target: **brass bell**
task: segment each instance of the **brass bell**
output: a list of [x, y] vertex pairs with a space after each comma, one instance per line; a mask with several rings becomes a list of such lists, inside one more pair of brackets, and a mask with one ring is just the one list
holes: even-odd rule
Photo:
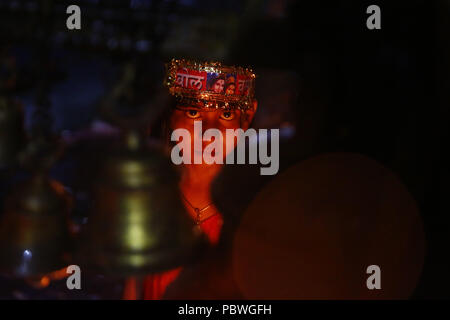
[[0, 96], [0, 169], [9, 167], [15, 164], [17, 159], [17, 156], [23, 145], [25, 139], [25, 135], [23, 127], [23, 114], [21, 105], [17, 102], [4, 96]]
[[34, 173], [31, 178], [20, 184], [13, 190], [12, 195], [6, 199], [5, 208], [0, 220], [0, 266], [3, 271], [21, 277], [38, 276], [61, 268], [67, 265], [67, 249], [69, 244], [68, 223], [68, 200], [62, 185], [58, 182], [50, 179], [42, 172]]
[[107, 155], [100, 173], [95, 181], [93, 210], [87, 224], [82, 251], [91, 268], [123, 276], [147, 274], [167, 270], [185, 263], [198, 252], [204, 242], [203, 236], [194, 232], [191, 220], [185, 212], [179, 196], [176, 173], [171, 165], [170, 160], [157, 151], [144, 147], [138, 133], [131, 130], [125, 135], [125, 143], [119, 148]]

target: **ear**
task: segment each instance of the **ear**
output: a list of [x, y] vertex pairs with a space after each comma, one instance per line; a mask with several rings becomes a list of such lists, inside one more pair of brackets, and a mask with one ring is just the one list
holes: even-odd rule
[[242, 117], [242, 129], [246, 130], [249, 128], [252, 121], [254, 117], [255, 113], [257, 109], [258, 104], [256, 99], [255, 99], [251, 108], [247, 109], [244, 113]]

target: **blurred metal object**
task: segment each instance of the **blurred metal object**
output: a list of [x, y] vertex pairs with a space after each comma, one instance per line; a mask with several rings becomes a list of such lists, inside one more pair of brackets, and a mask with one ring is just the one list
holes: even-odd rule
[[[66, 266], [69, 258], [68, 250], [70, 245], [68, 212], [71, 200], [62, 184], [49, 178], [47, 172], [61, 153], [61, 145], [52, 132], [49, 94], [52, 81], [50, 58], [50, 48], [47, 36], [51, 32], [52, 22], [51, 15], [53, 0], [46, 0], [41, 2], [37, 26], [39, 45], [36, 57], [39, 61], [38, 82], [36, 86], [36, 109], [33, 115], [32, 140], [21, 150], [19, 141], [22, 136], [23, 128], [23, 117], [18, 106], [9, 100], [0, 101], [0, 165], [16, 160], [26, 167], [31, 173], [32, 177], [17, 185], [5, 201], [5, 208], [0, 220], [0, 270], [24, 278], [37, 278]], [[0, 86], [5, 93], [10, 94], [14, 91], [17, 80], [17, 72], [14, 58], [8, 63], [9, 69], [5, 76], [7, 80], [0, 82], [8, 84]]]
[[102, 102], [100, 106], [101, 113], [107, 121], [118, 126], [124, 131], [123, 138], [119, 146], [104, 154], [100, 169], [93, 184], [93, 206], [81, 242], [79, 262], [88, 265], [89, 269], [121, 276], [137, 276], [160, 272], [185, 264], [199, 252], [206, 240], [201, 233], [195, 232], [193, 223], [182, 204], [178, 188], [178, 177], [171, 163], [170, 159], [157, 150], [147, 148], [140, 133], [155, 118], [155, 109], [163, 105], [161, 95], [154, 95], [155, 101], [154, 107], [146, 102], [147, 98], [139, 99], [135, 89], [138, 66], [135, 62], [129, 62], [124, 65], [122, 76]]
[[145, 274], [167, 270], [187, 262], [203, 244], [203, 235], [194, 232], [192, 222], [185, 212], [179, 196], [177, 185], [177, 176], [168, 159], [158, 152], [145, 149], [138, 133], [130, 130], [125, 136], [124, 145], [107, 156], [94, 188], [94, 203], [92, 215], [89, 220], [81, 251], [90, 266], [99, 269], [103, 272], [124, 275], [134, 275]]
[[17, 162], [17, 157], [19, 152], [22, 148], [25, 140], [25, 133], [23, 125], [23, 115], [22, 106], [18, 102], [4, 96], [0, 96], [0, 169], [6, 168], [15, 165]]
[[61, 144], [58, 139], [37, 134], [18, 155], [19, 162], [31, 173], [31, 177], [22, 182], [14, 187], [11, 193], [5, 200], [5, 206], [0, 221], [0, 269], [6, 273], [25, 278], [40, 276], [65, 267], [69, 258], [70, 240], [68, 224], [68, 214], [72, 199], [65, 190], [62, 184], [48, 177], [47, 172], [62, 152]]
[[0, 224], [0, 268], [4, 271], [20, 277], [38, 276], [59, 269], [67, 265], [67, 249], [69, 245], [68, 222], [68, 213], [69, 203], [62, 185], [58, 182], [50, 179], [43, 172], [37, 172], [29, 179], [18, 185], [7, 199], [5, 205], [5, 210], [1, 217]]

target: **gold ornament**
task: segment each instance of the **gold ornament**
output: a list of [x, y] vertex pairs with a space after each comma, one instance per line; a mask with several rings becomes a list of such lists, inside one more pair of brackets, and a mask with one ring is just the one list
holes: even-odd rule
[[[168, 88], [170, 93], [182, 102], [191, 103], [202, 103], [204, 107], [209, 108], [236, 109], [246, 110], [252, 108], [255, 94], [255, 81], [256, 75], [251, 69], [247, 68], [231, 66], [225, 66], [218, 62], [209, 62], [201, 63], [180, 59], [172, 59], [170, 63], [166, 64], [166, 75], [164, 83]], [[220, 85], [213, 87], [210, 85], [221, 80]]]
[[154, 150], [146, 150], [137, 132], [131, 131], [126, 134], [123, 146], [108, 154], [94, 186], [94, 204], [92, 214], [88, 221], [86, 233], [83, 238], [82, 251], [85, 259], [92, 269], [114, 274], [128, 276], [144, 275], [150, 273], [164, 271], [181, 265], [189, 261], [201, 246], [204, 240], [202, 235], [195, 234], [192, 230], [192, 223], [184, 209], [180, 199], [177, 184], [178, 179], [168, 159]]
[[68, 228], [68, 212], [71, 199], [60, 183], [47, 177], [45, 173], [37, 172], [28, 180], [16, 187], [11, 196], [7, 198], [4, 212], [0, 221], [0, 265], [2, 270], [21, 277], [39, 276], [62, 268], [67, 265], [69, 257], [68, 250], [70, 243]]

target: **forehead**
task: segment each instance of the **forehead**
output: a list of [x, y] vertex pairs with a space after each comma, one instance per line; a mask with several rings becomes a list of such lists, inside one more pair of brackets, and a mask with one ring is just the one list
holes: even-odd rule
[[175, 108], [181, 110], [196, 110], [204, 112], [222, 112], [226, 111], [237, 112], [240, 110], [229, 108], [217, 108], [217, 109], [212, 107], [208, 108], [209, 107], [204, 107], [204, 103], [198, 102], [200, 103], [177, 103]]
[[203, 110], [207, 111], [208, 108], [205, 108], [203, 104], [203, 103], [198, 102], [200, 103], [177, 103], [175, 108], [177, 109], [186, 110], [193, 110], [191, 109], [198, 110]]

